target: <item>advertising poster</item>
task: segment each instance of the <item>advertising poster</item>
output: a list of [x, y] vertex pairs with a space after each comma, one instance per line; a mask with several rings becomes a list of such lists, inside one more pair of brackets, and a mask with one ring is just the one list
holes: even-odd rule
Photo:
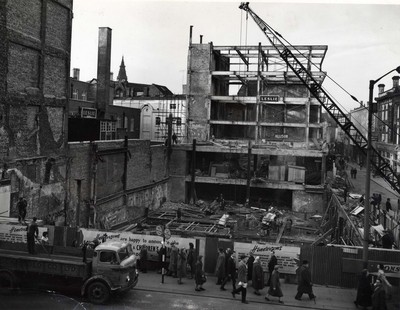
[[264, 271], [268, 271], [268, 262], [271, 256], [272, 251], [274, 251], [278, 261], [278, 263], [281, 267], [279, 270], [280, 273], [285, 274], [296, 274], [296, 270], [299, 265], [298, 265], [300, 254], [300, 247], [288, 246], [284, 246], [277, 244], [259, 243], [255, 242], [251, 243], [245, 243], [235, 242], [234, 247], [236, 252], [236, 256], [237, 262], [240, 255], [244, 254], [249, 255], [249, 253], [252, 253], [254, 257], [259, 256]]

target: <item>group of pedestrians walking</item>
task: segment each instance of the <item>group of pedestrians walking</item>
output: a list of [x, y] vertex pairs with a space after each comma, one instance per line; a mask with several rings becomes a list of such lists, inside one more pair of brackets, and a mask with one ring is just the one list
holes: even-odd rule
[[363, 269], [359, 276], [356, 300], [353, 302], [358, 309], [359, 305], [363, 309], [367, 309], [372, 306], [372, 310], [387, 310], [386, 300], [391, 298], [391, 294], [392, 286], [387, 279], [384, 270], [384, 265], [380, 264], [375, 282], [371, 285], [371, 277], [367, 269]]

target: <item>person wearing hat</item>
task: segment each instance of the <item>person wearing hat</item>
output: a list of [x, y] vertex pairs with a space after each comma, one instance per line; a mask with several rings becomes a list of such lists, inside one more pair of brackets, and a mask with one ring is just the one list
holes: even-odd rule
[[178, 249], [175, 245], [177, 244], [174, 242], [171, 243], [170, 261], [168, 269], [169, 274], [168, 275], [172, 276], [175, 278], [177, 278], [177, 272], [178, 254]]
[[219, 248], [218, 251], [218, 256], [215, 270], [215, 274], [217, 278], [217, 285], [221, 285], [223, 281], [225, 278], [225, 258], [226, 260], [225, 254], [223, 248]]
[[37, 240], [39, 232], [38, 228], [37, 219], [38, 218], [34, 217], [33, 218], [31, 222], [27, 227], [27, 240], [28, 252], [31, 254], [36, 254], [35, 249], [35, 237]]
[[259, 256], [256, 256], [254, 261], [253, 268], [252, 281], [252, 285], [255, 291], [254, 290], [254, 294], [259, 295], [261, 295], [262, 294], [258, 291], [261, 290], [264, 288], [264, 273], [263, 269], [261, 265], [260, 258]]
[[307, 260], [304, 260], [301, 267], [297, 270], [298, 280], [297, 295], [296, 293], [295, 299], [297, 300], [301, 300], [302, 295], [305, 293], [309, 295], [309, 299], [314, 301], [316, 297], [313, 293], [311, 279], [311, 273], [309, 269], [309, 264]]
[[237, 289], [236, 288], [236, 268], [235, 255], [235, 251], [232, 250], [228, 248], [226, 254], [226, 276], [220, 287], [221, 290], [226, 290], [224, 286], [229, 281], [231, 281], [233, 290]]
[[235, 295], [241, 293], [242, 299], [242, 303], [248, 304], [247, 303], [249, 302], [246, 300], [247, 288], [247, 265], [246, 265], [248, 258], [245, 254], [241, 254], [243, 255], [240, 255], [240, 260], [238, 268], [238, 287], [234, 290], [231, 292], [233, 297], [235, 298]]
[[281, 289], [280, 280], [280, 276], [279, 271], [278, 271], [280, 266], [279, 265], [275, 265], [274, 267], [274, 271], [272, 272], [269, 290], [268, 289], [267, 295], [265, 298], [265, 300], [269, 301], [271, 300], [267, 297], [270, 296], [278, 297], [279, 298], [278, 302], [283, 304], [283, 301], [281, 301], [281, 297], [283, 297], [283, 294]]
[[363, 269], [359, 277], [358, 281], [357, 294], [356, 299], [354, 302], [357, 308], [359, 305], [365, 309], [370, 306], [372, 305], [372, 294], [373, 292], [370, 283], [369, 274], [367, 269]]

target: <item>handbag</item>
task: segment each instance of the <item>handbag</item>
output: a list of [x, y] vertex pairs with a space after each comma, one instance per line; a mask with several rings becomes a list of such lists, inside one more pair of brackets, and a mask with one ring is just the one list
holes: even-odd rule
[[247, 283], [243, 282], [240, 281], [238, 284], [238, 285], [244, 287], [242, 288], [247, 288]]
[[202, 274], [201, 280], [203, 284], [204, 283], [207, 281], [207, 278], [205, 274]]

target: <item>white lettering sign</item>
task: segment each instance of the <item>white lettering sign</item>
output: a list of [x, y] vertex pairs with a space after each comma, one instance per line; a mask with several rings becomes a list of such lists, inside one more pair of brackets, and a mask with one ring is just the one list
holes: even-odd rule
[[269, 244], [265, 243], [263, 244], [255, 242], [251, 243], [243, 243], [235, 242], [234, 247], [236, 252], [237, 258], [242, 254], [247, 254], [252, 253], [254, 257], [259, 256], [264, 271], [268, 271], [268, 262], [271, 256], [271, 252], [274, 251], [278, 261], [278, 263], [281, 267], [279, 270], [280, 273], [287, 274], [295, 274], [297, 269], [300, 255], [300, 248], [292, 246], [284, 246], [277, 244]]
[[[20, 224], [0, 224], [0, 240], [3, 241], [19, 243], [27, 243], [27, 226]], [[47, 227], [39, 227], [39, 238], [42, 236], [43, 232], [47, 232], [48, 231]]]
[[[146, 245], [148, 252], [148, 260], [158, 261], [158, 252], [162, 245], [163, 239], [162, 237], [154, 235], [149, 235], [135, 234], [128, 232], [106, 232], [102, 231], [92, 230], [81, 228], [80, 230], [83, 236], [83, 241], [91, 241], [102, 236], [106, 233], [107, 235], [107, 241], [111, 240], [127, 242], [131, 244], [135, 255], [139, 255], [141, 249], [143, 245]], [[182, 238], [178, 236], [171, 236], [170, 240], [166, 240], [165, 244], [167, 249], [167, 255], [168, 257], [171, 249], [171, 244], [174, 242], [179, 249], [182, 248], [189, 249], [189, 243], [195, 244], [195, 239], [189, 238]]]

